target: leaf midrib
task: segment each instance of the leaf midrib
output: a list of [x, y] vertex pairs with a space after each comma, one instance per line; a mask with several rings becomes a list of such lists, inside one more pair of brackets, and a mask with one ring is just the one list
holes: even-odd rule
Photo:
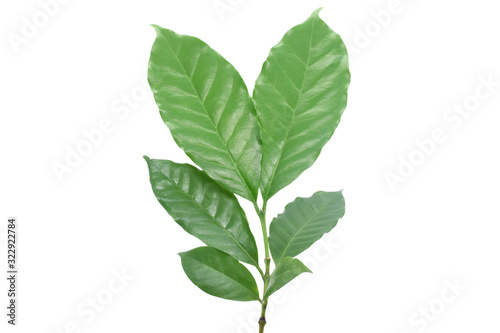
[[[210, 115], [205, 105], [203, 100], [194, 85], [191, 78], [188, 74], [186, 69], [176, 53], [173, 50], [168, 40], [163, 33], [161, 35], [165, 41], [178, 63], [180, 65], [189, 81], [193, 90], [195, 91], [204, 110], [205, 110], [206, 116], [212, 123], [219, 138], [222, 142], [225, 149], [227, 153], [230, 158], [234, 168], [237, 171], [238, 175], [245, 186], [253, 202], [256, 202], [256, 199], [245, 180], [235, 162], [232, 155], [229, 151], [223, 138], [218, 129], [218, 127], [215, 122]], [[214, 85], [212, 83], [211, 87]]]

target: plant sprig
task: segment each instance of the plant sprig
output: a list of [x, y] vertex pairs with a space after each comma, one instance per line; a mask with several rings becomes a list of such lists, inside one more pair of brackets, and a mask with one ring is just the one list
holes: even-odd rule
[[[280, 42], [272, 48], [256, 82], [252, 98], [249, 94], [245, 84], [236, 69], [218, 53], [201, 40], [154, 25], [157, 36], [152, 48], [149, 64], [148, 79], [162, 118], [170, 130], [175, 141], [201, 170], [191, 165], [145, 157], [148, 164], [151, 184], [156, 198], [179, 225], [207, 245], [180, 254], [183, 269], [190, 280], [202, 290], [211, 295], [235, 301], [259, 301], [262, 305], [262, 314], [259, 323], [259, 332], [263, 332], [266, 324], [266, 310], [270, 296], [301, 274], [311, 272], [296, 256], [311, 246], [325, 234], [333, 229], [346, 210], [342, 192], [317, 192], [308, 198], [298, 198], [286, 206], [284, 212], [273, 219], [268, 229], [266, 214], [268, 201], [314, 163], [323, 147], [334, 133], [347, 102], [347, 92], [350, 81], [346, 48], [340, 37], [320, 18], [318, 9], [307, 20], [288, 31]], [[260, 220], [264, 242], [264, 266], [260, 267], [257, 246], [245, 213], [234, 194], [251, 201]], [[253, 265], [263, 279], [263, 291], [259, 292], [258, 286], [252, 274], [241, 262]], [[259, 190], [263, 200], [262, 206], [258, 204]], [[272, 260], [276, 268], [270, 272]]]

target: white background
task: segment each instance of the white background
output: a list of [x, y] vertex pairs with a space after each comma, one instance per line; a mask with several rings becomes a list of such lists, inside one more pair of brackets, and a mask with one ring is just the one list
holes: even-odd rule
[[[347, 206], [346, 216], [323, 243], [300, 256], [316, 273], [285, 288], [270, 310], [266, 332], [409, 332], [498, 332], [500, 328], [499, 209], [500, 86], [496, 83], [487, 97], [481, 78], [500, 82], [499, 5], [493, 0], [400, 0], [397, 6], [386, 0], [291, 1], [221, 0], [232, 9], [218, 14], [214, 0], [184, 1], [147, 0], [65, 1], [45, 23], [39, 1], [3, 1], [0, 6], [1, 38], [0, 140], [1, 144], [0, 215], [3, 234], [8, 216], [17, 216], [19, 225], [19, 292], [18, 327], [6, 325], [6, 279], [0, 283], [1, 332], [51, 333], [74, 332], [257, 332], [254, 318], [259, 304], [229, 302], [203, 294], [184, 276], [177, 253], [201, 244], [175, 224], [155, 199], [150, 188], [144, 155], [188, 163], [162, 122], [151, 94], [141, 87], [155, 33], [149, 25], [153, 23], [201, 38], [232, 62], [241, 73], [251, 91], [269, 50], [289, 28], [305, 20], [317, 7], [325, 7], [320, 16], [350, 45], [352, 81], [348, 106], [337, 130], [314, 166], [269, 202], [268, 220], [280, 212], [286, 204], [299, 196], [309, 196], [317, 190], [344, 190]], [[107, 118], [113, 125], [91, 152], [59, 179], [53, 168], [55, 162], [64, 164], [69, 150], [85, 144], [84, 131], [96, 130]], [[401, 159], [411, 158], [420, 163], [391, 189], [386, 179], [388, 171], [397, 175]], [[423, 158], [415, 141], [428, 140], [437, 128], [447, 137]], [[109, 300], [108, 285], [123, 268], [133, 279]], [[40, 28], [16, 47], [11, 41], [35, 15]], [[91, 317], [86, 301], [97, 296], [109, 302]], [[240, 200], [249, 214], [251, 226], [261, 244], [259, 225], [250, 205]], [[464, 120], [448, 109], [465, 102], [472, 111]], [[380, 24], [373, 15], [391, 9], [393, 13]], [[5, 266], [5, 239], [1, 239], [2, 272]], [[453, 293], [448, 286], [451, 282], [467, 288]], [[418, 313], [430, 307], [428, 318]], [[77, 309], [86, 309], [88, 316], [80, 316]], [[482, 93], [481, 101], [475, 97], [476, 89]]]

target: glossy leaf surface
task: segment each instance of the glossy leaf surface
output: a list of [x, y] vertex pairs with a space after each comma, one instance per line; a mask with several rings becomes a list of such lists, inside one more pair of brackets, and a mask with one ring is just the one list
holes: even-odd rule
[[150, 159], [145, 157], [149, 168], [151, 185], [154, 193], [160, 203], [177, 223], [189, 233], [198, 238], [207, 245], [226, 252], [241, 261], [258, 266], [258, 255], [255, 240], [250, 230], [246, 216], [235, 196], [222, 188], [203, 172], [188, 164], [178, 164], [171, 161]]
[[258, 123], [253, 102], [241, 77], [231, 64], [205, 43], [197, 38], [178, 34], [170, 30], [155, 26], [157, 36], [153, 46], [149, 63], [148, 79], [163, 120], [169, 128], [176, 142], [196, 164], [202, 168], [211, 178], [230, 191], [252, 201], [256, 200], [260, 177], [261, 148]]
[[256, 82], [254, 93], [254, 99], [261, 128], [262, 144], [262, 155], [261, 188], [264, 199], [268, 199], [295, 179], [315, 162], [322, 148], [331, 137], [339, 122], [347, 102], [347, 93], [350, 77], [346, 47], [339, 36], [320, 18], [318, 10], [306, 21], [288, 31], [284, 37], [271, 51]]
[[252, 275], [245, 266], [227, 254], [219, 250], [209, 247], [200, 247], [184, 253], [180, 253], [183, 269], [190, 280], [203, 291], [211, 295], [229, 300], [240, 301], [250, 301], [259, 300], [258, 289], [256, 282]]
[[284, 212], [272, 220], [270, 227], [270, 232], [269, 241], [271, 253], [276, 264], [279, 264], [285, 257], [294, 257], [301, 253], [312, 245], [326, 233], [332, 230], [336, 225], [339, 219], [343, 217], [345, 212], [345, 202], [341, 192], [316, 192], [312, 197], [306, 198], [298, 198], [286, 206]]
[[297, 277], [298, 276], [303, 273], [312, 273], [300, 260], [287, 257], [278, 265], [273, 273], [270, 278], [268, 288], [266, 292], [264, 297], [267, 298]]

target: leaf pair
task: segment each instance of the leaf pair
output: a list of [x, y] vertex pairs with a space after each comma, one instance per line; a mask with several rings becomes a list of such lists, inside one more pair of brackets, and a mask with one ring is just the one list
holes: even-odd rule
[[318, 10], [305, 22], [291, 29], [271, 51], [256, 82], [253, 102], [241, 77], [234, 67], [218, 53], [198, 38], [178, 34], [170, 30], [154, 26], [158, 36], [153, 45], [149, 65], [148, 78], [163, 120], [169, 128], [176, 142], [196, 164], [224, 188], [255, 203], [259, 186], [264, 200], [268, 200], [281, 189], [289, 184], [314, 163], [322, 148], [331, 137], [339, 122], [347, 101], [347, 90], [350, 80], [347, 51], [339, 35], [320, 19]]
[[[323, 147], [332, 135], [339, 122], [347, 101], [347, 90], [350, 79], [346, 48], [339, 36], [320, 19], [318, 10], [306, 21], [288, 31], [284, 37], [271, 51], [256, 82], [253, 98], [249, 95], [246, 85], [234, 67], [218, 53], [198, 38], [178, 34], [170, 30], [155, 26], [157, 36], [152, 49], [149, 65], [148, 78], [163, 120], [167, 125], [175, 141], [201, 170], [190, 165], [145, 158], [148, 164], [153, 191], [161, 204], [181, 227], [207, 245], [181, 254], [182, 265], [189, 279], [201, 289], [212, 295], [236, 301], [262, 301], [302, 273], [311, 271], [295, 257], [332, 229], [344, 213], [344, 201], [341, 192], [318, 192], [309, 198], [299, 198], [285, 207], [285, 211], [273, 220], [270, 226], [269, 246], [277, 269], [269, 276], [260, 268], [257, 247], [245, 214], [234, 194], [250, 200], [256, 208], [259, 189], [265, 203], [275, 194], [294, 180], [314, 163]], [[262, 300], [252, 274], [240, 262], [255, 266], [263, 278], [266, 286]]]

